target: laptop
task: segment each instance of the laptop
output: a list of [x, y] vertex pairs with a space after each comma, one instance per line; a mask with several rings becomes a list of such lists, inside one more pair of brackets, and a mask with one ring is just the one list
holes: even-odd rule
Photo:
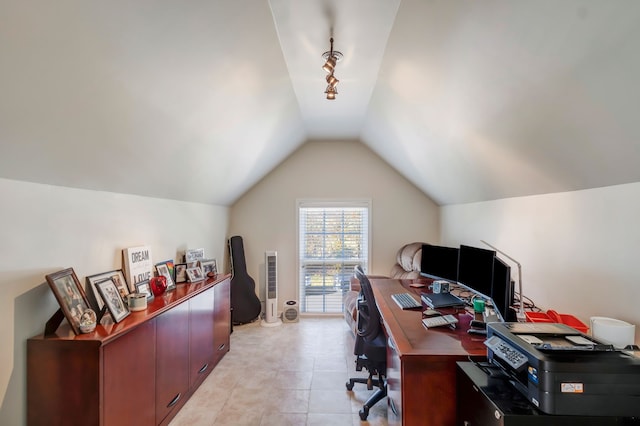
[[424, 303], [431, 308], [434, 309], [446, 307], [464, 306], [464, 301], [452, 294], [447, 292], [448, 293], [422, 293], [421, 298]]

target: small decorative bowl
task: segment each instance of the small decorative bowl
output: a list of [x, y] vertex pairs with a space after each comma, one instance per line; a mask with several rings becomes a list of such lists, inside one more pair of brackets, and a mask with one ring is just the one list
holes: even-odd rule
[[147, 299], [145, 294], [139, 293], [132, 293], [127, 296], [127, 303], [129, 307], [130, 311], [134, 312], [138, 311], [142, 311], [147, 309]]

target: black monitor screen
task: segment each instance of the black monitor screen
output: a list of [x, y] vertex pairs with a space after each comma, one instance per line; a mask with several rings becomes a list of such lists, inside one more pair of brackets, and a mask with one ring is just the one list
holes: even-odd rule
[[516, 321], [515, 311], [510, 308], [513, 302], [513, 283], [511, 279], [511, 268], [496, 256], [494, 260], [493, 280], [491, 294], [495, 307], [499, 312], [503, 320], [509, 322]]
[[490, 297], [493, 277], [493, 270], [495, 251], [478, 248], [469, 246], [461, 245], [459, 251], [458, 274], [458, 282], [463, 284], [481, 294]]
[[454, 282], [457, 281], [458, 248], [447, 247], [434, 245], [423, 245], [422, 249], [421, 268], [421, 274], [428, 277], [432, 278], [449, 280]]

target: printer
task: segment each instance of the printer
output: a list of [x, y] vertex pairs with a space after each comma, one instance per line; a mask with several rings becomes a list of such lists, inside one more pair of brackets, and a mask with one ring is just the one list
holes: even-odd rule
[[640, 417], [640, 359], [631, 352], [616, 350], [613, 346], [586, 335], [564, 324], [548, 323], [496, 323], [487, 324], [487, 338], [485, 342], [489, 363], [498, 365], [513, 386], [529, 401], [544, 413], [556, 415], [575, 415]]

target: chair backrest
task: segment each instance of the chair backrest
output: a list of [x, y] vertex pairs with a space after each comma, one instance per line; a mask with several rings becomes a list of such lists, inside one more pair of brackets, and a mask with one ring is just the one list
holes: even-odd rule
[[360, 265], [357, 265], [354, 269], [356, 278], [360, 281], [361, 289], [361, 294], [358, 301], [357, 335], [368, 341], [373, 341], [382, 331], [380, 315], [376, 305], [374, 296], [370, 281], [364, 273]]

